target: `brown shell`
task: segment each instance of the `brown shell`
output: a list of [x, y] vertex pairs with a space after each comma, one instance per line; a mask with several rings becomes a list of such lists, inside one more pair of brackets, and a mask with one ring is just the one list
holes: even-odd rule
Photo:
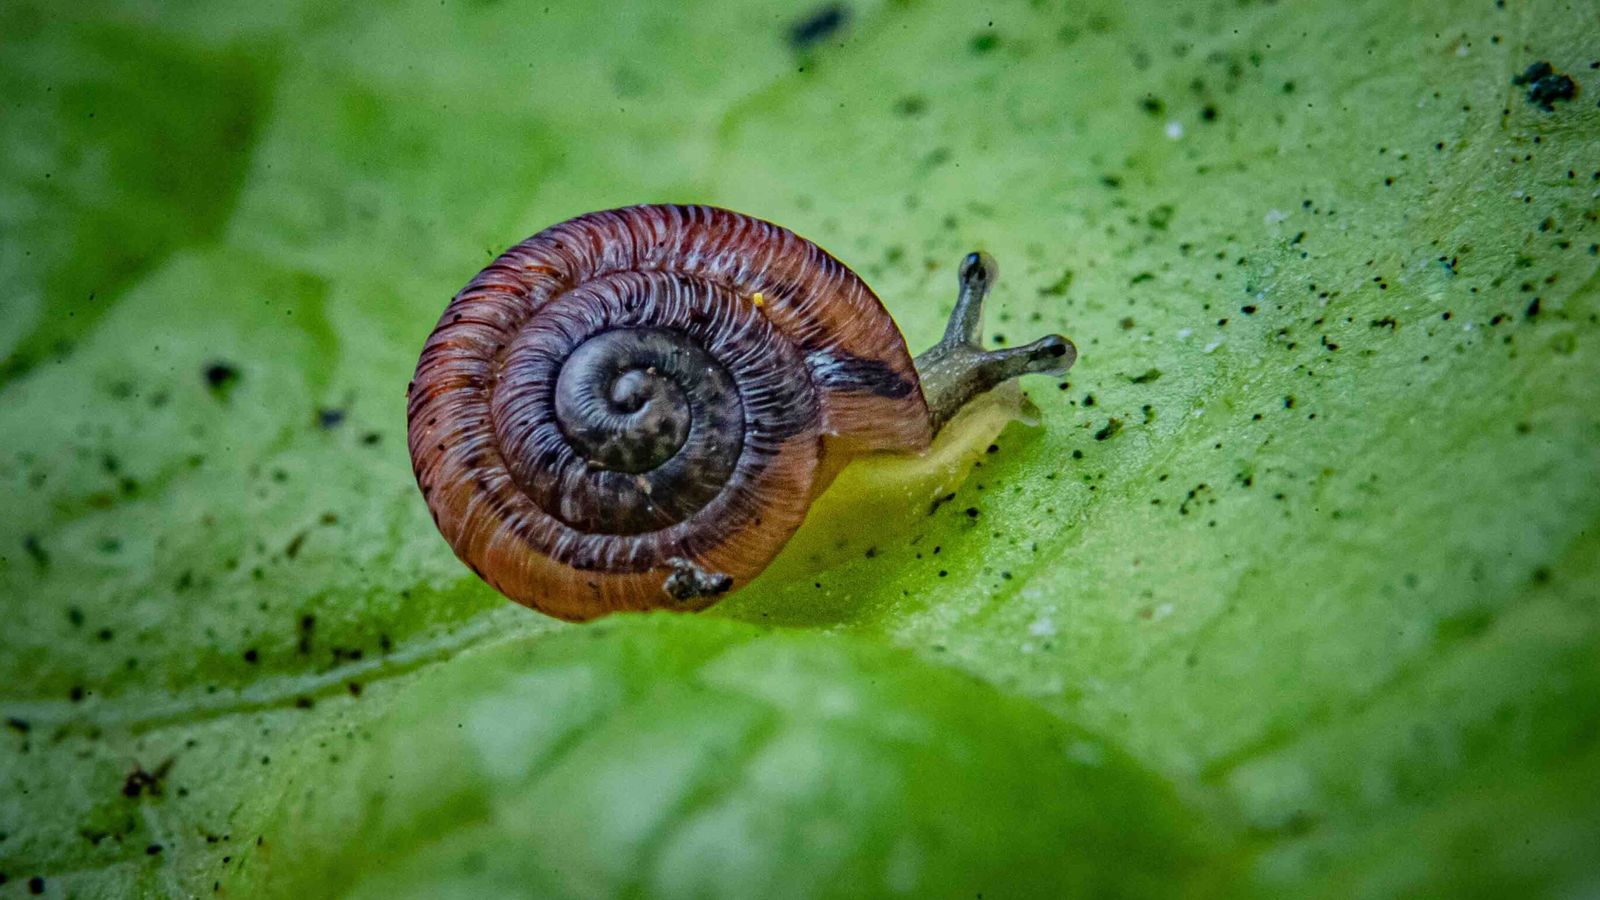
[[[409, 442], [416, 478], [441, 532], [459, 557], [496, 589], [522, 604], [568, 620], [584, 620], [622, 609], [703, 608], [716, 596], [675, 600], [662, 588], [676, 558], [731, 577], [735, 590], [763, 570], [800, 524], [812, 499], [850, 456], [874, 450], [924, 451], [932, 438], [928, 410], [905, 342], [881, 303], [860, 278], [821, 248], [779, 226], [727, 210], [702, 206], [647, 205], [587, 214], [548, 228], [500, 255], [452, 300], [424, 346], [408, 396]], [[551, 392], [561, 347], [619, 327], [661, 329], [704, 348], [737, 384], [746, 431], [732, 475], [708, 502], [663, 527], [631, 533], [590, 533], [572, 524], [586, 511], [558, 508], [563, 484], [600, 492], [628, 489], [623, 472], [541, 474], [552, 429], [537, 420]]]

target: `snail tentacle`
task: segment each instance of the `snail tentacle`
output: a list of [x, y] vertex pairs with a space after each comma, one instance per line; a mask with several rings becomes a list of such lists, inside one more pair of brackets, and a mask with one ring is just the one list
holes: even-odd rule
[[967, 403], [1007, 381], [1028, 374], [1064, 374], [1076, 360], [1076, 347], [1069, 339], [1053, 333], [1022, 346], [988, 351], [981, 346], [983, 301], [999, 276], [996, 262], [986, 253], [974, 252], [965, 256], [958, 271], [959, 295], [942, 340], [914, 359], [929, 411], [931, 428], [936, 434]]

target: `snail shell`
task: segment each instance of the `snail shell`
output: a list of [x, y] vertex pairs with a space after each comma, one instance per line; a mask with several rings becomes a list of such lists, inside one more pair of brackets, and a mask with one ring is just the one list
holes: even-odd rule
[[549, 228], [504, 252], [454, 297], [425, 344], [408, 394], [409, 442], [415, 476], [440, 531], [460, 558], [488, 583], [515, 601], [563, 619], [584, 620], [618, 610], [703, 608], [760, 573], [800, 525], [812, 500], [851, 457], [876, 450], [926, 450], [936, 426], [906, 344], [881, 302], [853, 272], [819, 247], [779, 226], [726, 210], [702, 206], [651, 205], [587, 214]]

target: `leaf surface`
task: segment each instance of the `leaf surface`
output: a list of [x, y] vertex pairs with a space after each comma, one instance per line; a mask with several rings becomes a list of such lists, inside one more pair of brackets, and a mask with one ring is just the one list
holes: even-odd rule
[[[357, 8], [10, 4], [0, 11], [0, 230], [0, 494], [0, 714], [0, 893], [467, 895], [525, 889], [552, 896], [1121, 895], [1562, 895], [1594, 888], [1600, 766], [1600, 171], [1596, 171], [1599, 21], [1578, 2], [1374, 3], [1333, 4], [851, 4], [828, 10], [702, 2], [614, 9], [465, 2]], [[987, 332], [995, 345], [1061, 331], [1081, 348], [1069, 380], [1024, 383], [1039, 423], [1006, 423], [994, 405], [924, 460], [871, 460], [847, 470], [788, 551], [757, 583], [701, 617], [630, 617], [577, 629], [511, 607], [470, 576], [433, 531], [405, 456], [403, 387], [444, 300], [505, 245], [581, 211], [645, 201], [714, 202], [794, 227], [864, 274], [919, 350], [940, 333], [961, 254], [982, 247], [1002, 261]], [[1578, 95], [1542, 108], [1511, 80], [1539, 60], [1574, 79]]]

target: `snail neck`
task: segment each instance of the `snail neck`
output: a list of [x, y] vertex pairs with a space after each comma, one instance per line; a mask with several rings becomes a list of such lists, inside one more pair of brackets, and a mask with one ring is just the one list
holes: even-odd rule
[[973, 252], [964, 257], [959, 270], [959, 295], [942, 340], [913, 360], [929, 411], [932, 430], [935, 435], [967, 403], [1005, 382], [1026, 374], [1062, 375], [1076, 362], [1076, 346], [1063, 336], [1051, 334], [1022, 346], [986, 351], [981, 345], [983, 301], [999, 275], [995, 261], [985, 253]]

